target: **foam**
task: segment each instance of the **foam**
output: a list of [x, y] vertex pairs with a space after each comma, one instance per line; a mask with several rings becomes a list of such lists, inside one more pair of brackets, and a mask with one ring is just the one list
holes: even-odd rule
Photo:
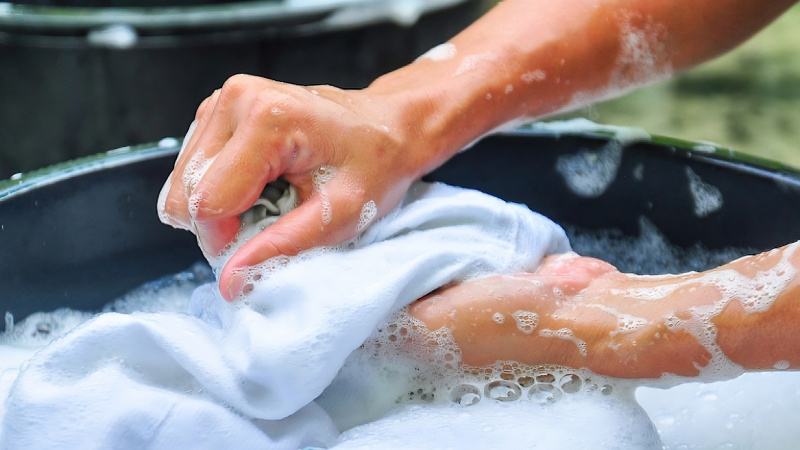
[[538, 324], [539, 316], [534, 312], [519, 310], [512, 313], [512, 317], [513, 317], [516, 323], [518, 329], [525, 334], [532, 334]]
[[745, 370], [727, 358], [716, 342], [717, 330], [712, 320], [732, 301], [738, 301], [746, 313], [766, 312], [781, 292], [787, 288], [793, 277], [797, 275], [797, 269], [791, 264], [790, 259], [800, 244], [794, 243], [781, 252], [781, 259], [774, 267], [757, 272], [752, 278], [732, 269], [718, 270], [655, 288], [637, 288], [611, 291], [612, 293], [645, 300], [659, 300], [681, 288], [688, 289], [697, 286], [712, 287], [719, 297], [706, 304], [689, 308], [690, 318], [680, 318], [673, 314], [664, 317], [663, 322], [667, 329], [674, 332], [684, 331], [693, 336], [711, 355], [711, 361], [704, 367], [698, 367], [701, 379], [708, 380], [728, 379], [741, 375]]
[[540, 336], [557, 338], [567, 340], [573, 342], [577, 347], [582, 356], [587, 356], [587, 346], [585, 342], [578, 338], [574, 336], [574, 332], [568, 328], [562, 328], [558, 330], [543, 329], [539, 331]]
[[785, 370], [790, 368], [790, 365], [789, 361], [784, 360], [780, 360], [775, 363], [773, 367], [777, 370]]
[[618, 71], [612, 76], [613, 84], [617, 85], [619, 89], [626, 89], [650, 82], [666, 79], [674, 72], [669, 62], [661, 61], [660, 57], [666, 53], [665, 42], [667, 38], [667, 32], [665, 27], [649, 18], [646, 19], [644, 25], [640, 27], [633, 24], [633, 19], [641, 19], [638, 14], [622, 10], [618, 15], [621, 31], [620, 41], [621, 51], [617, 61]]
[[718, 211], [723, 205], [723, 198], [720, 190], [716, 187], [706, 182], [690, 168], [687, 166], [686, 171], [689, 183], [689, 189], [693, 199], [695, 215], [699, 217], [705, 217], [714, 212]]
[[503, 324], [505, 321], [505, 315], [499, 312], [495, 312], [492, 317], [492, 319], [495, 323], [499, 324]]
[[332, 208], [328, 194], [325, 188], [325, 184], [332, 180], [335, 176], [337, 172], [334, 167], [325, 166], [321, 166], [312, 173], [312, 180], [315, 192], [319, 194], [321, 198], [322, 208], [322, 222], [325, 226], [330, 223], [332, 219]]
[[[587, 371], [548, 366], [532, 367], [504, 361], [488, 367], [473, 367], [461, 364], [459, 351], [446, 331], [426, 332], [420, 323], [400, 310], [349, 357], [343, 369], [320, 399], [345, 432], [332, 444], [336, 448], [411, 448], [452, 447], [511, 448], [527, 443], [548, 448], [661, 448], [651, 422], [630, 398], [637, 382], [599, 377]], [[709, 448], [727, 444], [744, 447], [791, 448], [800, 436], [793, 427], [782, 425], [797, 409], [796, 374], [787, 373], [785, 378], [773, 378], [774, 374], [748, 374], [734, 381], [704, 385], [693, 383], [666, 390], [639, 388], [636, 395], [658, 428], [666, 448]], [[188, 289], [208, 278], [210, 269], [200, 264], [185, 272], [150, 283], [104, 308], [120, 312], [178, 310], [188, 301]], [[630, 241], [613, 238], [607, 243], [595, 243], [594, 248], [618, 245], [635, 254], [640, 252], [628, 246]], [[9, 387], [17, 370], [0, 371], [0, 393]], [[676, 257], [678, 250], [665, 253], [664, 257], [677, 259], [665, 267], [685, 265], [691, 258]], [[21, 348], [16, 359], [22, 360], [33, 352]], [[537, 420], [518, 420], [528, 416]]]
[[[725, 264], [744, 255], [756, 253], [752, 248], [726, 248], [711, 250], [699, 244], [684, 248], [672, 245], [654, 224], [643, 216], [639, 220], [639, 235], [634, 237], [622, 234], [619, 230], [607, 229], [590, 231], [569, 226], [565, 227], [574, 251], [585, 256], [592, 256], [608, 262], [618, 268], [621, 272], [648, 275], [702, 271]], [[655, 259], [652, 255], [659, 255]]]
[[601, 449], [661, 449], [661, 444], [652, 425], [638, 405], [609, 398], [576, 397], [570, 400], [548, 405], [540, 405], [530, 402], [483, 402], [477, 405], [466, 407], [446, 405], [409, 405], [399, 408], [390, 415], [365, 425], [351, 429], [342, 434], [335, 449], [399, 448], [482, 448]]
[[357, 231], [361, 231], [364, 229], [373, 221], [377, 214], [377, 207], [376, 203], [372, 200], [364, 204], [361, 211], [359, 221], [357, 225]]
[[[789, 260], [800, 244], [794, 243], [780, 253], [780, 260], [774, 267], [757, 272], [752, 278], [731, 269], [717, 270], [683, 280], [648, 288], [633, 288], [612, 291], [612, 293], [646, 301], [656, 301], [681, 289], [689, 290], [704, 286], [713, 288], [719, 298], [708, 299], [706, 305], [689, 308], [690, 318], [680, 318], [672, 314], [659, 319], [672, 332], [688, 332], [710, 353], [711, 359], [707, 365], [696, 368], [700, 371], [699, 379], [710, 381], [734, 378], [742, 374], [744, 369], [727, 358], [716, 342], [717, 331], [712, 320], [732, 301], [739, 301], [746, 313], [762, 312], [769, 309], [779, 293], [785, 289], [797, 271]], [[714, 252], [707, 251], [698, 246], [682, 250], [670, 246], [656, 228], [645, 219], [641, 219], [641, 236], [637, 238], [625, 238], [597, 232], [585, 235], [575, 229], [571, 233], [573, 249], [602, 257], [626, 272], [647, 273], [662, 272], [680, 273], [695, 270], [704, 270], [721, 265], [751, 251], [747, 249], [726, 249]], [[665, 386], [687, 381], [682, 378], [666, 374], [661, 381]], [[619, 239], [614, 245], [623, 250], [621, 254], [606, 250], [612, 241]], [[641, 325], [641, 319], [631, 317], [631, 326]], [[659, 262], [654, 262], [653, 254], [659, 254]]]
[[455, 45], [451, 43], [444, 43], [436, 46], [432, 48], [422, 55], [416, 60], [429, 59], [435, 61], [443, 61], [451, 59], [455, 57], [457, 53], [457, 50]]
[[603, 194], [615, 179], [621, 162], [624, 147], [636, 142], [645, 142], [650, 140], [651, 136], [643, 129], [632, 127], [623, 127], [598, 124], [582, 118], [560, 121], [536, 122], [530, 125], [533, 130], [540, 130], [555, 134], [598, 133], [613, 133], [613, 138], [600, 148], [596, 150], [582, 149], [574, 154], [559, 156], [556, 165], [556, 171], [561, 175], [569, 189], [576, 194], [589, 198], [597, 197]]
[[498, 60], [498, 55], [491, 52], [484, 52], [476, 54], [464, 56], [461, 61], [454, 74], [454, 76], [459, 76], [471, 72], [479, 66], [485, 64], [489, 64]]
[[[460, 351], [448, 329], [428, 330], [423, 323], [410, 316], [405, 308], [391, 316], [364, 344], [351, 354], [336, 379], [316, 401], [331, 414], [340, 429], [345, 430], [374, 421], [408, 405], [459, 407], [474, 411], [474, 407], [491, 408], [498, 402], [506, 403], [515, 402], [532, 411], [563, 401], [580, 399], [594, 401], [602, 397], [614, 396], [616, 402], [628, 402], [632, 401], [632, 383], [596, 375], [585, 369], [573, 369], [549, 365], [532, 366], [510, 361], [499, 361], [489, 366], [470, 366], [461, 361]], [[522, 312], [521, 317], [531, 317], [530, 313]], [[524, 441], [517, 441], [517, 448]]]
[[610, 332], [610, 338], [609, 347], [613, 350], [617, 350], [620, 345], [615, 342], [615, 338], [617, 335], [629, 333], [636, 331], [651, 322], [649, 320], [626, 313], [621, 313], [615, 309], [604, 305], [583, 303], [588, 307], [595, 308], [610, 314], [617, 318], [617, 330]]
[[521, 75], [520, 79], [527, 84], [530, 84], [536, 81], [537, 82], [544, 81], [547, 77], [546, 72], [542, 70], [536, 70], [530, 71], [525, 73]]
[[[161, 222], [177, 228], [188, 230], [190, 229], [186, 225], [182, 224], [169, 214], [166, 211], [166, 204], [167, 198], [172, 187], [172, 176], [170, 175], [166, 180], [159, 194], [157, 201], [157, 210], [158, 216]], [[197, 126], [197, 122], [195, 119], [191, 124], [184, 138], [176, 160], [179, 159], [184, 152]]]
[[636, 397], [654, 422], [667, 449], [688, 449], [693, 450], [729, 448], [752, 449], [794, 449], [800, 440], [800, 431], [793, 420], [797, 415], [800, 402], [800, 391], [797, 387], [800, 377], [797, 372], [763, 372], [759, 373], [747, 373], [733, 380], [711, 383], [688, 383], [665, 390], [643, 387], [636, 390]]
[[602, 195], [616, 178], [622, 156], [622, 146], [619, 141], [611, 140], [598, 150], [582, 150], [576, 154], [559, 156], [556, 165], [556, 170], [562, 177], [568, 188], [577, 195], [589, 198], [594, 198]]

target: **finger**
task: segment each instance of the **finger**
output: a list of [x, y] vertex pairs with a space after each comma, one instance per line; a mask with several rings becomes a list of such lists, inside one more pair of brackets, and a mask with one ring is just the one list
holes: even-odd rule
[[177, 157], [172, 171], [168, 177], [159, 196], [158, 205], [159, 216], [162, 221], [176, 227], [192, 231], [191, 222], [188, 212], [188, 199], [186, 195], [186, 189], [183, 182], [183, 177], [188, 159], [192, 158], [193, 150], [196, 146], [197, 140], [203, 131], [210, 118], [219, 96], [219, 90], [216, 90], [212, 95], [205, 99], [198, 110], [196, 117], [190, 126]]
[[239, 297], [247, 291], [247, 285], [252, 282], [248, 268], [280, 255], [294, 256], [305, 250], [320, 246], [339, 244], [356, 236], [358, 223], [363, 204], [358, 201], [354, 201], [346, 189], [335, 190], [332, 185], [329, 189], [319, 190], [306, 201], [247, 242], [229, 259], [220, 276], [220, 291], [228, 301]]
[[[288, 164], [292, 154], [293, 140], [287, 139], [279, 133], [264, 133], [262, 127], [242, 125], [217, 156], [198, 182], [189, 198], [187, 208], [202, 248], [207, 255], [217, 256], [230, 242], [238, 232], [240, 223], [239, 215], [249, 209], [257, 200], [267, 183], [276, 180]], [[269, 139], [278, 139], [271, 143]]]
[[243, 75], [237, 75], [228, 79], [220, 90], [217, 91], [198, 108], [198, 127], [176, 163], [171, 180], [172, 185], [166, 201], [168, 208], [173, 209], [179, 221], [191, 223], [193, 208], [190, 198], [195, 188], [215, 159], [231, 138], [239, 125], [241, 117], [245, 117], [254, 97], [251, 93], [259, 78]]

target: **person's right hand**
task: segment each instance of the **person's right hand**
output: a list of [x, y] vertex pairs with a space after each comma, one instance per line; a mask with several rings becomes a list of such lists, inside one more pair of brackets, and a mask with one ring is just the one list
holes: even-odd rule
[[237, 74], [202, 103], [197, 112], [195, 129], [179, 156], [159, 200], [159, 213], [163, 222], [195, 232], [202, 249], [209, 259], [218, 256], [239, 232], [239, 215], [252, 206], [267, 183], [282, 177], [297, 188], [301, 204], [241, 247], [228, 261], [220, 275], [220, 293], [230, 301], [246, 290], [246, 268], [279, 255], [293, 255], [316, 246], [340, 244], [356, 236], [367, 222], [385, 214], [398, 204], [411, 182], [431, 168], [430, 157], [424, 154], [425, 143], [419, 141], [415, 121], [421, 117], [422, 111], [404, 112], [399, 103], [384, 96], [369, 95], [368, 90], [347, 91], [328, 86], [303, 87]]

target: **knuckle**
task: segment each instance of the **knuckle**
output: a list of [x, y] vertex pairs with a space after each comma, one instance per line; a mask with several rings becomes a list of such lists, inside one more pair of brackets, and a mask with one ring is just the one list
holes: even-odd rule
[[256, 77], [243, 74], [238, 74], [230, 77], [226, 80], [219, 92], [219, 102], [223, 105], [229, 104], [243, 95]]
[[258, 92], [254, 97], [250, 113], [251, 118], [257, 120], [262, 120], [267, 117], [273, 120], [277, 119], [292, 108], [293, 101], [292, 96], [278, 89], [266, 89]]

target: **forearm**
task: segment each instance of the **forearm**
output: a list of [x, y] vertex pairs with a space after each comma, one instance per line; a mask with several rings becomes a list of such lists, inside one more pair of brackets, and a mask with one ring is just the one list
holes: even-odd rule
[[432, 170], [465, 145], [495, 128], [518, 117], [537, 117], [581, 106], [669, 76], [728, 50], [759, 30], [791, 5], [795, 0], [780, 0], [765, 3], [748, 0], [679, 0], [663, 1], [641, 0], [505, 0], [435, 53], [376, 80], [368, 89], [372, 94], [394, 96], [400, 112], [408, 117], [407, 128], [429, 152], [422, 173]]
[[[763, 270], [760, 275], [749, 273], [744, 261], [738, 261], [731, 264], [737, 271], [753, 277], [756, 281], [755, 290], [744, 287], [739, 288], [740, 294], [746, 294], [727, 304], [712, 321], [717, 329], [717, 343], [728, 358], [748, 370], [800, 369], [800, 253], [797, 249], [798, 243], [769, 254], [760, 256], [771, 269]], [[770, 291], [778, 288], [780, 293], [773, 295]], [[758, 275], [766, 282], [759, 282]], [[759, 298], [761, 292], [766, 293]]]

